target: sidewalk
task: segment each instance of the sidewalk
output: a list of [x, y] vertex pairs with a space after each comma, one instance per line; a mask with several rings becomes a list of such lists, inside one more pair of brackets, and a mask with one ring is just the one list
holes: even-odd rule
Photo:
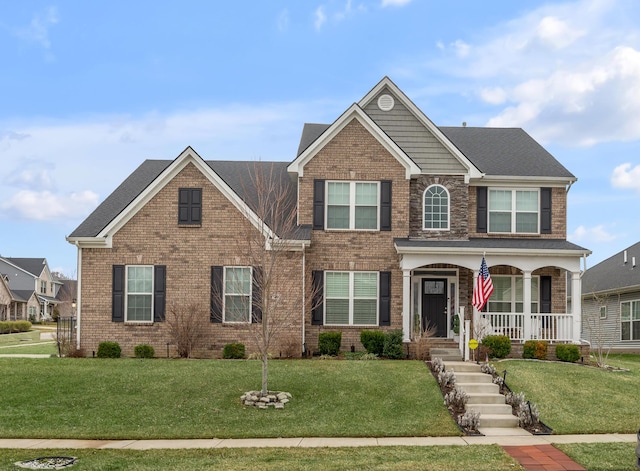
[[473, 436], [453, 437], [434, 437], [326, 438], [318, 437], [239, 439], [187, 439], [165, 440], [93, 440], [71, 439], [0, 439], [0, 448], [53, 449], [65, 448], [70, 449], [128, 449], [141, 450], [164, 449], [214, 448], [249, 448], [282, 447], [314, 448], [319, 447], [354, 447], [377, 446], [412, 446], [483, 445], [496, 444], [502, 446], [528, 446], [549, 445], [555, 443], [588, 443], [621, 442], [636, 443], [636, 434], [595, 434], [593, 435], [518, 435]]

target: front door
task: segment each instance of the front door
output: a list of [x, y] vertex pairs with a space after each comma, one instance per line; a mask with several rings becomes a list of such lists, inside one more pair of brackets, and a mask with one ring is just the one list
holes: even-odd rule
[[436, 327], [435, 337], [447, 337], [447, 279], [423, 279], [422, 319], [422, 327], [425, 331], [432, 326]]

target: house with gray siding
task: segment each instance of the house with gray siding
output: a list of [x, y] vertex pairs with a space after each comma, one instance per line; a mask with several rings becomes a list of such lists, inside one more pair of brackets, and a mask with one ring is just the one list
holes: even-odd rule
[[590, 342], [592, 349], [600, 347], [615, 352], [640, 352], [640, 241], [590, 268], [585, 272], [582, 282], [583, 289], [582, 300], [583, 317], [582, 324], [582, 338]]

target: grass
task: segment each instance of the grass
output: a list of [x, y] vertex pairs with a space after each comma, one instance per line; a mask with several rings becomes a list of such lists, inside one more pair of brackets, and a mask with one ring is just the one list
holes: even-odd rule
[[73, 456], [79, 459], [72, 469], [76, 471], [86, 470], [99, 471], [127, 469], [131, 471], [174, 470], [178, 471], [187, 470], [286, 470], [291, 471], [320, 469], [324, 471], [361, 470], [399, 470], [416, 469], [436, 471], [471, 469], [475, 471], [513, 470], [520, 471], [524, 469], [497, 445], [487, 446], [407, 447], [314, 448], [223, 449], [156, 450], [152, 452], [128, 450], [88, 450], [84, 449], [62, 450], [5, 449], [0, 451], [0, 466], [4, 469], [15, 469], [12, 463], [44, 456]]
[[593, 443], [589, 444], [558, 444], [554, 445], [588, 470], [594, 470], [637, 471], [635, 449], [636, 443]]
[[45, 341], [26, 345], [21, 345], [9, 346], [4, 348], [0, 348], [0, 354], [40, 354], [57, 355], [58, 353], [57, 346], [55, 341]]
[[23, 344], [27, 342], [31, 343], [40, 341], [40, 330], [31, 330], [33, 331], [19, 333], [9, 334], [4, 334], [0, 335], [0, 347], [18, 345]]
[[507, 370], [507, 383], [514, 392], [524, 392], [526, 399], [538, 405], [542, 420], [558, 434], [623, 433], [636, 433], [640, 414], [640, 402], [637, 395], [640, 390], [640, 355], [611, 355], [609, 363], [615, 366], [629, 369], [629, 372], [614, 372], [569, 363], [516, 360], [505, 360], [496, 364], [498, 371]]
[[82, 438], [105, 439], [288, 437], [305, 436], [453, 436], [461, 434], [443, 404], [439, 388], [424, 363], [416, 361], [323, 361], [311, 360], [271, 361], [270, 366], [270, 389], [292, 392], [293, 399], [284, 410], [258, 410], [241, 406], [239, 398], [244, 391], [259, 388], [261, 363], [256, 361], [195, 360], [87, 359], [56, 358], [44, 359], [0, 358], [0, 389], [3, 393], [0, 415], [0, 437]]

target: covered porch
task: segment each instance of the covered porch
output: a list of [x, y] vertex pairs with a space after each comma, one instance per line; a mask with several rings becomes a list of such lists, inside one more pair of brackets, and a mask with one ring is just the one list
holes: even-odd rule
[[[431, 329], [430, 335], [440, 338], [456, 339], [463, 354], [471, 337], [480, 340], [487, 335], [505, 335], [518, 344], [533, 339], [555, 342], [579, 343], [581, 328], [581, 260], [588, 255], [589, 251], [563, 240], [535, 239], [473, 239], [462, 241], [397, 239], [395, 242], [403, 275], [403, 330], [405, 342], [411, 342], [424, 335], [425, 330]], [[474, 308], [471, 302], [483, 255], [489, 268], [495, 290], [482, 312]], [[567, 310], [567, 289], [573, 293], [572, 299], [579, 299]]]

